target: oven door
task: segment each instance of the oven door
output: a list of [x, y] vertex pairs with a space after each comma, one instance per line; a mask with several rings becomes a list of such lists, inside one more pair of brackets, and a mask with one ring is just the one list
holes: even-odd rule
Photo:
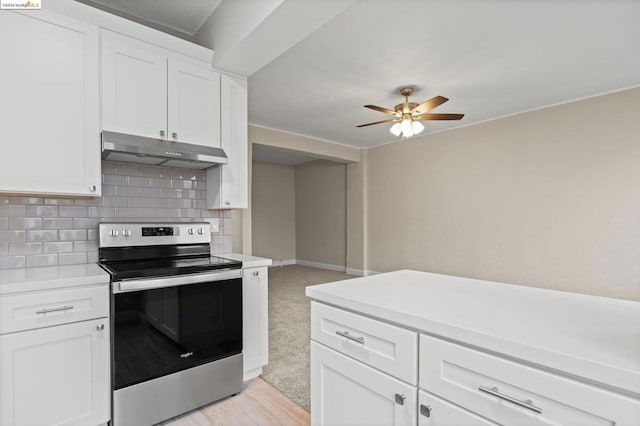
[[114, 373], [113, 382], [114, 391], [120, 389], [226, 357], [242, 353], [242, 288], [241, 271], [237, 269], [207, 273], [152, 279], [113, 282], [112, 316]]

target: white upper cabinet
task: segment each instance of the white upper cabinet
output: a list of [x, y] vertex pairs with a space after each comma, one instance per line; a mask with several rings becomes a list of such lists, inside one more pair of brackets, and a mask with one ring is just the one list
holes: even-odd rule
[[99, 62], [98, 27], [46, 10], [25, 12], [1, 11], [0, 16], [0, 55], [2, 62], [0, 69], [0, 128], [2, 132], [0, 163], [0, 192], [82, 196], [100, 195]]
[[221, 75], [221, 145], [229, 160], [228, 164], [212, 168], [207, 171], [207, 208], [212, 209], [247, 208], [248, 204], [248, 114], [247, 83], [245, 79]]
[[220, 147], [220, 74], [200, 65], [174, 57], [170, 57], [168, 63], [168, 139], [194, 144]]
[[167, 57], [164, 51], [149, 44], [118, 34], [103, 30], [101, 39], [102, 43], [102, 129], [123, 133], [156, 138], [165, 138], [167, 130]]
[[102, 129], [111, 131], [214, 147], [220, 147], [220, 75], [212, 70], [207, 63], [189, 59], [154, 45], [108, 31], [102, 30]]

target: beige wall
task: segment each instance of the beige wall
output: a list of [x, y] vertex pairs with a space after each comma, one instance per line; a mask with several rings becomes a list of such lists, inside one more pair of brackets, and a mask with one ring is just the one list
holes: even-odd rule
[[346, 165], [324, 160], [319, 160], [296, 166], [295, 173], [296, 259], [335, 265], [345, 266], [346, 252]]
[[362, 275], [367, 268], [365, 263], [366, 255], [366, 209], [366, 184], [365, 180], [366, 172], [366, 150], [361, 150], [361, 161], [356, 163], [350, 163], [346, 165], [346, 183], [347, 187], [346, 210], [346, 261], [347, 273]]
[[275, 261], [287, 260], [296, 258], [296, 236], [295, 225], [296, 221], [295, 214], [294, 167], [258, 161], [253, 161], [252, 184], [252, 245], [253, 255], [269, 258]]
[[369, 269], [379, 271], [407, 268], [599, 295], [640, 300], [640, 101], [640, 89], [626, 91], [378, 147], [368, 150], [367, 195]]

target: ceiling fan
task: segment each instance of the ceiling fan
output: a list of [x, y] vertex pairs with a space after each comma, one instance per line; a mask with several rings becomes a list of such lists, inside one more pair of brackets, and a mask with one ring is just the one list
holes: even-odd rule
[[463, 118], [465, 114], [453, 114], [449, 113], [435, 114], [428, 112], [448, 101], [449, 99], [442, 96], [437, 96], [430, 99], [421, 104], [409, 102], [409, 98], [415, 90], [411, 87], [405, 87], [400, 89], [400, 94], [405, 97], [405, 101], [395, 106], [393, 110], [373, 105], [363, 106], [395, 117], [390, 119], [359, 125], [355, 127], [362, 127], [391, 122], [396, 123], [390, 128], [390, 132], [396, 136], [402, 135], [403, 138], [410, 137], [423, 131], [424, 127], [420, 121], [433, 120], [459, 120]]

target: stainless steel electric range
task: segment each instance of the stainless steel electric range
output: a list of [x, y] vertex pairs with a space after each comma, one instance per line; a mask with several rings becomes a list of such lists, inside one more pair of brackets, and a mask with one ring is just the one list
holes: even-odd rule
[[104, 223], [99, 225], [99, 248], [100, 264], [111, 276], [111, 287], [113, 422], [114, 426], [138, 426], [154, 424], [222, 398], [239, 392], [242, 387], [242, 297], [241, 262], [210, 256], [211, 233], [209, 223]]

